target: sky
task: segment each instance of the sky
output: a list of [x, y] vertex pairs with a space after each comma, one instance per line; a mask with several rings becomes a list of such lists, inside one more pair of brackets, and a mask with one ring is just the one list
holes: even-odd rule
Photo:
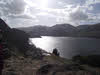
[[0, 17], [11, 27], [26, 27], [30, 26], [39, 25], [52, 26], [56, 24], [60, 24], [65, 23], [71, 24], [75, 26], [76, 26], [84, 24], [89, 24], [100, 23], [99, 20], [100, 22], [100, 0], [0, 0]]

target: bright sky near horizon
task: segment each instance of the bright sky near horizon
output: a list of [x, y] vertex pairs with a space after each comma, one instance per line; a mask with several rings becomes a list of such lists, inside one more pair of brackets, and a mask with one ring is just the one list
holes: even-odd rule
[[37, 25], [42, 25], [51, 26], [57, 24], [64, 23], [68, 23], [76, 26], [82, 24], [86, 24], [99, 23], [100, 19], [100, 0], [0, 0], [0, 17], [4, 19], [9, 26], [14, 27], [25, 27]]

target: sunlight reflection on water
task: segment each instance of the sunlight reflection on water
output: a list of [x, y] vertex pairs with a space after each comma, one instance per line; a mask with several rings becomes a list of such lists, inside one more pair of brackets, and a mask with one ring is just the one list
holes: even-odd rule
[[53, 38], [43, 37], [41, 38], [35, 38], [31, 39], [34, 44], [38, 47], [43, 49], [49, 52], [51, 52], [50, 48], [49, 50], [51, 44], [52, 46], [54, 43], [53, 39], [54, 40]]
[[65, 37], [58, 37], [46, 36], [42, 36], [42, 38], [33, 38], [31, 39], [34, 44], [38, 47], [47, 51], [48, 52], [52, 52], [53, 49], [56, 48], [58, 49], [62, 57], [64, 57], [68, 58], [73, 56], [77, 54], [85, 55], [93, 53], [91, 54], [96, 54], [94, 53], [99, 54], [100, 54], [100, 39], [85, 38], [79, 38]]

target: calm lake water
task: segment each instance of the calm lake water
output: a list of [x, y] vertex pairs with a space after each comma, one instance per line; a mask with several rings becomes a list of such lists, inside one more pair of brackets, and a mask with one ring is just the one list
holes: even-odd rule
[[69, 58], [77, 54], [83, 55], [94, 54], [100, 54], [100, 39], [86, 38], [81, 38], [67, 37], [58, 37], [46, 36], [42, 36], [42, 38], [33, 38], [31, 39], [32, 43], [34, 43], [36, 46], [49, 52], [52, 52], [53, 49], [56, 48], [59, 50], [61, 56], [67, 58]]

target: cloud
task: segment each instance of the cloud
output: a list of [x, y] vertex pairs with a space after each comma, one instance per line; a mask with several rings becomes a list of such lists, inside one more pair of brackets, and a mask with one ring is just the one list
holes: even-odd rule
[[88, 15], [88, 20], [84, 22], [85, 24], [85, 22], [90, 23], [99, 23], [100, 19], [100, 7], [99, 9], [100, 5], [100, 0], [87, 0], [84, 5], [86, 8], [85, 8], [87, 12], [86, 12]]
[[0, 16], [4, 19], [5, 19], [8, 24], [13, 27], [16, 26], [16, 27], [23, 26], [29, 26], [38, 24], [47, 25], [53, 25], [57, 23], [67, 23], [78, 25], [82, 23], [86, 23], [93, 22], [99, 22], [100, 18], [99, 19], [100, 15], [99, 12], [100, 0], [69, 0], [71, 1], [67, 0], [48, 0], [49, 4], [45, 8], [41, 8], [41, 7], [40, 3], [41, 4], [40, 0], [0, 0]]
[[78, 22], [81, 23], [79, 22], [84, 21], [88, 19], [88, 15], [85, 11], [80, 8], [82, 7], [77, 6], [79, 7], [74, 8], [70, 14], [70, 20], [74, 22]]
[[72, 4], [68, 5], [65, 6], [64, 11], [66, 13], [61, 13], [64, 15], [60, 16], [58, 16], [60, 17], [56, 20], [63, 23], [69, 23], [74, 25], [77, 24], [75, 25], [80, 25], [81, 23], [86, 24], [84, 23], [89, 23], [93, 22], [94, 23], [98, 23], [100, 19], [100, 13], [99, 15], [100, 9], [99, 8], [100, 4], [100, 0], [88, 0], [85, 2], [81, 5], [80, 6], [81, 3], [77, 5]]
[[24, 1], [22, 0], [3, 0], [1, 1], [0, 2], [0, 7], [3, 13], [3, 17], [4, 16], [11, 14], [19, 14], [24, 12], [25, 6], [26, 5]]
[[[17, 28], [18, 24], [19, 26], [23, 26], [26, 25], [22, 22], [25, 22], [25, 24], [27, 19], [30, 23], [31, 20], [35, 20], [36, 18], [36, 16], [32, 15], [28, 14], [30, 13], [25, 13], [26, 6], [27, 6], [24, 0], [1, 0], [0, 3], [0, 17], [4, 19], [9, 25], [10, 26], [14, 27], [15, 25]], [[22, 25], [23, 24], [25, 25]]]
[[[80, 24], [81, 20], [82, 21], [88, 20], [88, 14], [86, 12], [86, 8], [85, 10], [86, 7], [78, 5], [78, 6], [73, 5], [69, 4], [65, 5], [67, 6], [63, 6], [65, 7], [61, 9], [57, 8], [48, 8], [42, 9], [38, 8], [34, 10], [38, 10], [40, 12], [36, 12], [38, 13], [35, 15], [40, 16], [44, 18], [47, 17], [45, 18], [49, 18], [49, 22], [51, 20], [50, 17], [53, 18], [55, 18], [54, 22], [55, 20], [55, 23], [67, 23], [76, 24]], [[41, 21], [43, 21], [42, 19]]]
[[89, 6], [90, 5], [98, 3], [100, 3], [100, 0], [86, 0], [85, 5]]
[[23, 19], [35, 19], [36, 17], [35, 16], [31, 16], [26, 14], [22, 14], [18, 15], [20, 14], [16, 15], [14, 14], [10, 14], [6, 17], [16, 19], [16, 18]]
[[39, 20], [37, 19], [29, 19], [19, 18], [15, 18], [17, 19], [9, 18], [11, 19], [6, 21], [10, 27], [26, 27], [35, 25]]
[[25, 9], [25, 5], [26, 5], [24, 1], [22, 0], [14, 0], [10, 3], [11, 4], [7, 3], [6, 7], [8, 7], [8, 11], [13, 14], [18, 14], [23, 13]]

